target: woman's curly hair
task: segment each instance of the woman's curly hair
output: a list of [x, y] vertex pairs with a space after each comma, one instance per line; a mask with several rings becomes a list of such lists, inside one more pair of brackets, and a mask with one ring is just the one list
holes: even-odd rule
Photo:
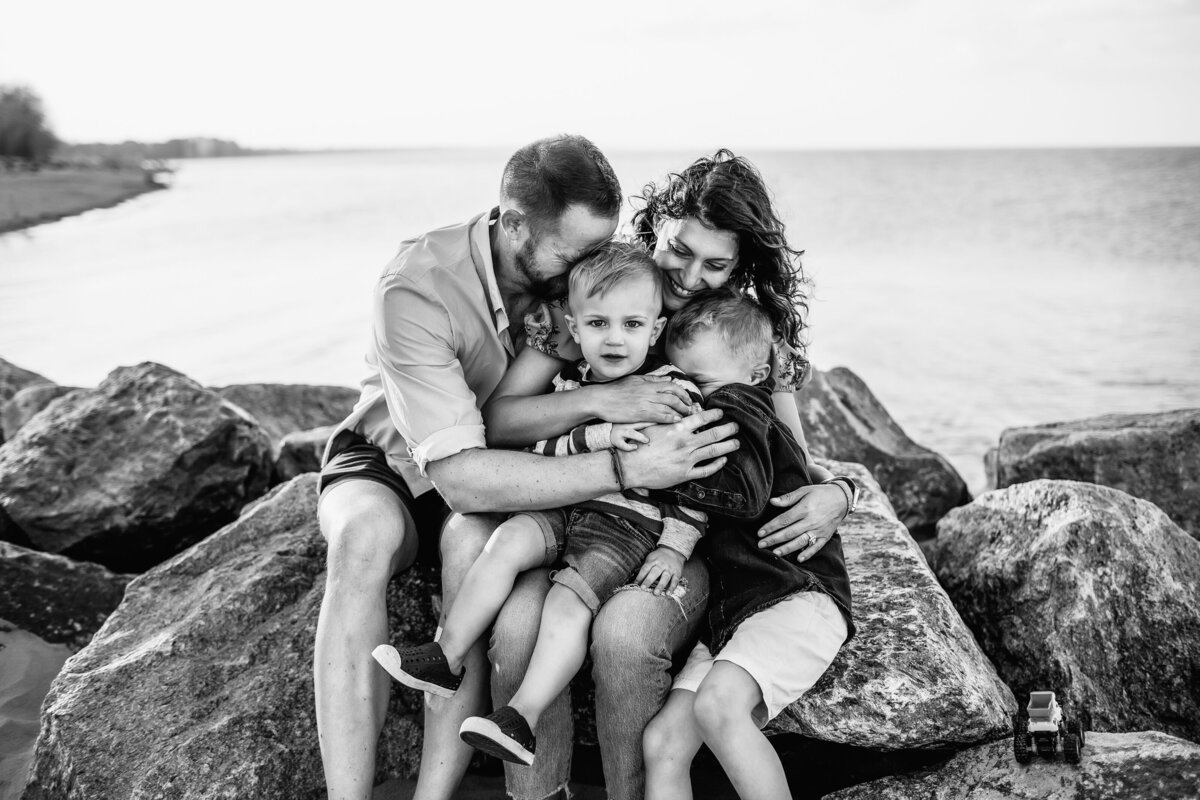
[[702, 157], [679, 173], [670, 173], [664, 185], [647, 184], [639, 198], [642, 205], [633, 216], [633, 236], [653, 250], [656, 243], [655, 229], [661, 220], [694, 217], [707, 227], [735, 233], [738, 244], [738, 264], [730, 278], [730, 285], [755, 297], [770, 317], [776, 335], [799, 352], [805, 350], [801, 335], [806, 325], [804, 316], [808, 308], [804, 288], [808, 283], [800, 262], [803, 252], [790, 247], [785, 237], [783, 223], [776, 212], [761, 175], [750, 162], [726, 149], [720, 149], [711, 157]]

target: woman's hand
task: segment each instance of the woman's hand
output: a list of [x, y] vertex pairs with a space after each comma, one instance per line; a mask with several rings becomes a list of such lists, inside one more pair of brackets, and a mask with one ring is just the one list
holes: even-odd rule
[[820, 484], [803, 487], [770, 500], [774, 506], [790, 508], [759, 529], [759, 548], [772, 548], [775, 555], [786, 556], [798, 551], [796, 562], [803, 562], [820, 550], [836, 531], [838, 525], [846, 516], [848, 509], [846, 493], [834, 484]]
[[655, 595], [668, 594], [674, 590], [679, 583], [685, 561], [683, 555], [671, 548], [659, 546], [650, 552], [636, 576], [635, 582], [645, 588], [652, 588]]
[[584, 391], [593, 393], [594, 416], [609, 422], [631, 422], [674, 423], [695, 411], [688, 393], [666, 376], [647, 376], [631, 375], [612, 382], [585, 387]]

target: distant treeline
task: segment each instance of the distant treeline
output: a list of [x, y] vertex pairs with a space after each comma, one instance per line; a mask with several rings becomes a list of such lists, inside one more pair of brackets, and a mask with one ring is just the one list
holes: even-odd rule
[[256, 155], [284, 152], [246, 149], [232, 141], [206, 137], [179, 138], [159, 143], [128, 141], [117, 144], [93, 143], [71, 144], [61, 142], [48, 125], [40, 97], [28, 87], [0, 85], [0, 168], [11, 170], [37, 169], [43, 166], [56, 167], [76, 166], [110, 168], [137, 167], [148, 161], [162, 161], [175, 159]]

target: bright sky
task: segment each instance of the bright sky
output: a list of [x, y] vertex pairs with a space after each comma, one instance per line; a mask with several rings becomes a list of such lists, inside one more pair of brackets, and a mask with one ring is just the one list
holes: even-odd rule
[[70, 141], [162, 140], [182, 136], [215, 136], [258, 147], [509, 146], [559, 131], [582, 132], [604, 147], [891, 147], [1200, 144], [1200, 0], [599, 0], [578, 4], [560, 0], [267, 2], [263, 0], [217, 0], [186, 4], [147, 0], [9, 2], [0, 25], [0, 83], [28, 84], [42, 96], [58, 135]]

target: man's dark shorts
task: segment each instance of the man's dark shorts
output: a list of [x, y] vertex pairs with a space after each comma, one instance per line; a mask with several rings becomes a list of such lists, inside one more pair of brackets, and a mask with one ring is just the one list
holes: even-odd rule
[[340, 431], [329, 449], [329, 458], [320, 472], [318, 488], [321, 493], [337, 482], [350, 479], [368, 480], [384, 485], [396, 494], [415, 522], [418, 541], [417, 564], [440, 565], [439, 543], [442, 526], [451, 513], [440, 494], [434, 489], [415, 498], [404, 480], [388, 465], [385, 454], [380, 448], [353, 431]]

